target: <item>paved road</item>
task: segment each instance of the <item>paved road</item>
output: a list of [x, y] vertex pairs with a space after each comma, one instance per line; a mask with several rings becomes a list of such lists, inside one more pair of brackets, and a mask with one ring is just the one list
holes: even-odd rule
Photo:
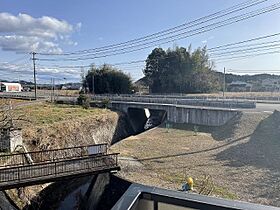
[[240, 111], [249, 112], [264, 112], [273, 113], [275, 109], [276, 110], [280, 111], [280, 104], [264, 103], [256, 103], [256, 109], [245, 109]]
[[[275, 110], [279, 110], [280, 112], [280, 104], [279, 100], [276, 104], [276, 102], [266, 101], [261, 102], [263, 103], [256, 103], [256, 109], [231, 109], [234, 110], [238, 110], [246, 112], [272, 112]], [[62, 96], [59, 97], [60, 100], [71, 101], [76, 100], [76, 97], [72, 97], [66, 96], [68, 97]], [[19, 94], [27, 96], [33, 95], [33, 93], [31, 92], [24, 92]], [[187, 106], [190, 108], [199, 108], [197, 107], [204, 108], [208, 108], [210, 107], [196, 106]], [[212, 108], [217, 109], [229, 109], [227, 108], [216, 108], [212, 107]], [[1, 94], [5, 95], [5, 93], [0, 93], [0, 98], [1, 96]], [[167, 105], [169, 104], [165, 104], [163, 105]], [[28, 104], [27, 102], [26, 105]]]

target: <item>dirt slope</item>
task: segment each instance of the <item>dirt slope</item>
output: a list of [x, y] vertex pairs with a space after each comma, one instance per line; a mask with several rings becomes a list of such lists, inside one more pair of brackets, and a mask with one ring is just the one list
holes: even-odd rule
[[[180, 189], [182, 183], [188, 175], [195, 178], [196, 188], [197, 192], [214, 196], [236, 199], [271, 205], [280, 206], [280, 189], [278, 185], [280, 178], [280, 159], [279, 155], [280, 143], [279, 133], [280, 123], [280, 115], [277, 111], [272, 114], [266, 113], [244, 113], [236, 117], [232, 121], [221, 127], [198, 127], [198, 132], [194, 132], [193, 126], [187, 125], [173, 125], [173, 129], [158, 128], [125, 140], [113, 146], [112, 150], [120, 152], [123, 157], [122, 163], [123, 169], [120, 175], [130, 180], [166, 188], [176, 189]], [[210, 176], [209, 183], [205, 182], [206, 178]], [[204, 189], [205, 185], [209, 190]], [[137, 165], [132, 163], [137, 161]]]

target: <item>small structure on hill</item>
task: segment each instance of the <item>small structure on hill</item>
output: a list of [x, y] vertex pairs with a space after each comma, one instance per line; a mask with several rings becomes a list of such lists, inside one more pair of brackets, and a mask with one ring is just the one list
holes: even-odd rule
[[0, 132], [0, 151], [11, 152], [13, 152], [18, 145], [22, 145], [23, 144], [22, 139], [22, 131], [21, 129], [9, 128], [7, 129], [1, 129]]

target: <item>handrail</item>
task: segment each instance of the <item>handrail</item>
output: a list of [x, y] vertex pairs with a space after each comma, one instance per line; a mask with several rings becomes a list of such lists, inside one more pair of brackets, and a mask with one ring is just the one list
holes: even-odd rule
[[58, 178], [76, 175], [80, 175], [105, 170], [112, 170], [116, 169], [119, 170], [118, 161], [118, 153], [114, 153], [112, 154], [108, 154], [95, 156], [91, 156], [71, 159], [63, 160], [52, 162], [40, 163], [33, 165], [27, 165], [15, 167], [9, 167], [0, 169], [0, 188], [8, 188], [8, 186], [15, 186], [21, 183], [26, 183], [26, 185], [35, 181], [46, 182], [55, 178]]
[[27, 152], [29, 153], [23, 152], [22, 153], [10, 154], [0, 155], [0, 167], [15, 166], [24, 165], [28, 164], [25, 159], [25, 155], [29, 155], [35, 163], [45, 162], [52, 161], [56, 161], [62, 159], [66, 159], [78, 157], [83, 157], [92, 155], [103, 154], [107, 154], [107, 148], [108, 150], [107, 144], [94, 144], [96, 145], [78, 146], [59, 149], [55, 149], [38, 151]]

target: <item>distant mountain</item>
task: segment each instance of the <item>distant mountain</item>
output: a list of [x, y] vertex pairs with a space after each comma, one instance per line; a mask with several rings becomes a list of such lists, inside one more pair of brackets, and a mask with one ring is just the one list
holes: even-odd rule
[[[247, 75], [239, 75], [233, 74], [229, 73], [231, 74], [226, 74], [226, 83], [230, 83], [234, 81], [241, 81], [249, 83], [261, 83], [262, 80], [269, 79], [276, 79], [280, 80], [280, 75], [267, 74], [263, 74]], [[217, 76], [219, 77], [220, 81], [223, 81], [224, 74], [220, 72], [216, 72]]]
[[[280, 80], [280, 75], [266, 74], [245, 75], [240, 75], [229, 73], [231, 74], [226, 74], [226, 83], [231, 83], [235, 81], [240, 81], [248, 83], [257, 84], [263, 83], [262, 82], [263, 80], [268, 79], [276, 79]], [[136, 85], [147, 86], [148, 86], [148, 79], [145, 77], [143, 77], [135, 82]], [[221, 72], [215, 72], [217, 76], [219, 79], [221, 86], [223, 83], [224, 74]]]

